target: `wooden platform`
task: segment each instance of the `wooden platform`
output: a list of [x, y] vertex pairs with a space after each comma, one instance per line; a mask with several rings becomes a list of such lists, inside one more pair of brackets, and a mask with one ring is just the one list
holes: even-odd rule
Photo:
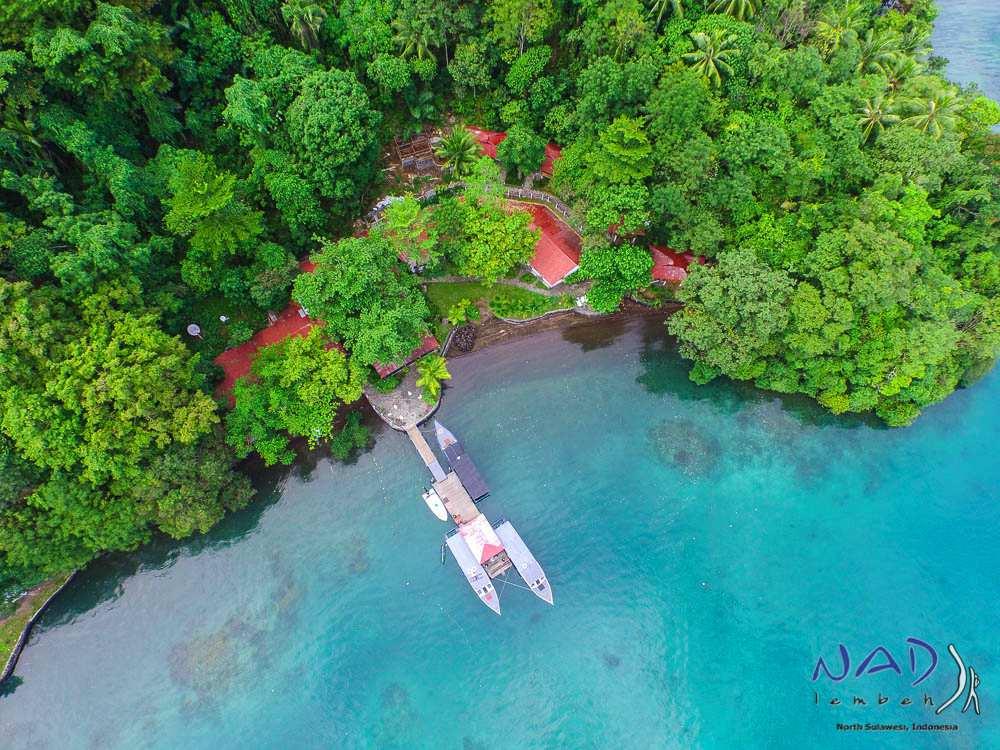
[[456, 473], [450, 472], [442, 480], [433, 482], [433, 487], [442, 501], [447, 511], [457, 525], [470, 521], [480, 514], [468, 493], [463, 486]]

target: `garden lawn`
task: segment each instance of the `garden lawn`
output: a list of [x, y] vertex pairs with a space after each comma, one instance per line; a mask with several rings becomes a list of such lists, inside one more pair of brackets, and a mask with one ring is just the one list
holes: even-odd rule
[[426, 295], [432, 310], [436, 318], [446, 318], [450, 308], [462, 300], [468, 300], [474, 303], [485, 301], [494, 313], [506, 318], [519, 319], [531, 318], [553, 310], [564, 309], [573, 305], [572, 298], [567, 295], [553, 297], [535, 293], [521, 288], [505, 285], [502, 281], [492, 286], [477, 282], [446, 282], [426, 284]]
[[27, 623], [48, 599], [67, 579], [68, 575], [60, 575], [36, 587], [29, 592], [17, 603], [15, 611], [10, 615], [0, 620], [0, 665], [6, 662], [16, 644]]

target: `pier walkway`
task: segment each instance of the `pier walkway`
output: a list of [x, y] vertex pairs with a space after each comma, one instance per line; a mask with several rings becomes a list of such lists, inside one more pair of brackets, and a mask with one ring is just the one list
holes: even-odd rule
[[[416, 425], [410, 425], [406, 427], [406, 432], [414, 446], [431, 473], [436, 483], [446, 481], [446, 475], [433, 451]], [[447, 508], [446, 500], [445, 504]]]

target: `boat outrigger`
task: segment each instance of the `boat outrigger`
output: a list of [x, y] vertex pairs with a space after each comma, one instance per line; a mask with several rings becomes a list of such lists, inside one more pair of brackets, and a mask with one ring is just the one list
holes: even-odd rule
[[530, 590], [549, 605], [553, 604], [553, 595], [545, 573], [510, 522], [503, 518], [492, 525], [474, 503], [488, 494], [489, 490], [480, 473], [457, 438], [439, 422], [434, 421], [435, 432], [439, 446], [447, 458], [451, 471], [445, 473], [420, 431], [415, 428], [406, 430], [433, 475], [432, 489], [423, 492], [423, 499], [435, 516], [444, 522], [449, 515], [456, 526], [446, 536], [446, 544], [476, 595], [493, 611], [500, 615], [499, 596], [492, 581], [508, 572], [511, 567], [515, 568]]

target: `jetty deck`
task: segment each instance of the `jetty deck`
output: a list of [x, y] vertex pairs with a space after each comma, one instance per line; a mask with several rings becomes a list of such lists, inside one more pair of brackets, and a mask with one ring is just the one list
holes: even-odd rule
[[[416, 425], [412, 425], [406, 428], [406, 432], [436, 482], [442, 482], [446, 479], [446, 475], [437, 458], [430, 446]], [[440, 490], [437, 491], [448, 508], [448, 504]]]
[[[449, 515], [456, 527], [446, 535], [446, 545], [478, 597], [496, 613], [500, 613], [499, 596], [491, 581], [514, 567], [533, 593], [551, 605], [552, 594], [545, 574], [512, 525], [504, 520], [494, 524], [476, 507], [475, 501], [489, 493], [486, 483], [458, 440], [444, 426], [434, 422], [439, 445], [447, 458], [449, 470], [445, 472], [436, 454], [415, 422], [398, 425], [397, 429], [404, 430], [431, 474], [433, 491], [436, 496], [431, 503], [431, 493], [425, 490], [424, 499], [431, 511], [443, 522]], [[382, 418], [393, 425], [391, 414], [375, 409]]]
[[442, 501], [446, 509], [456, 524], [463, 524], [471, 521], [479, 515], [479, 511], [455, 472], [450, 472], [440, 480], [433, 483], [433, 487]]

